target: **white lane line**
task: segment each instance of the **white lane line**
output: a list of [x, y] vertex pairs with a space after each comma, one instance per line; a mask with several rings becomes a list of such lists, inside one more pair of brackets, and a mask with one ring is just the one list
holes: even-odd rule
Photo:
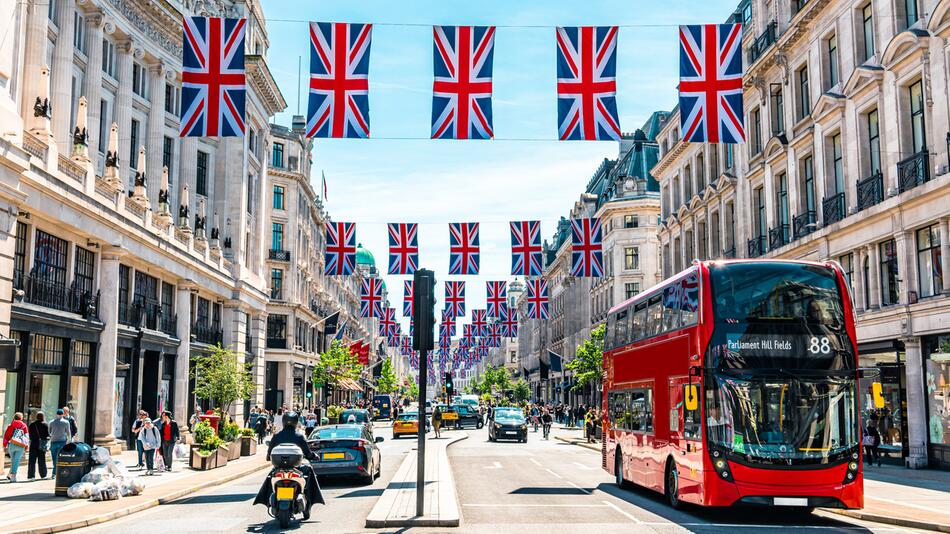
[[560, 479], [563, 478], [558, 474], [550, 469], [546, 469], [549, 473]]
[[536, 459], [532, 457], [528, 459], [530, 460], [530, 461], [539, 467], [543, 467], [541, 463], [536, 460]]
[[624, 511], [614, 504], [606, 500], [601, 502], [605, 503], [604, 504], [618, 512], [637, 524], [642, 524], [642, 521], [638, 519], [630, 514]]
[[600, 468], [598, 467], [592, 467], [584, 465], [579, 462], [573, 462], [574, 464], [575, 465], [582, 469], [587, 470], [595, 470]]
[[575, 488], [580, 490], [586, 494], [589, 495], [592, 493], [586, 489], [581, 487], [573, 482], [569, 480], [567, 482]]
[[501, 469], [502, 465], [497, 461], [496, 461], [492, 463], [494, 464], [492, 465], [488, 465], [482, 467], [485, 469]]
[[512, 503], [508, 504], [496, 503], [464, 503], [463, 506], [472, 507], [498, 508], [511, 507], [554, 507], [577, 508], [604, 508], [608, 506], [599, 504], [522, 504]]

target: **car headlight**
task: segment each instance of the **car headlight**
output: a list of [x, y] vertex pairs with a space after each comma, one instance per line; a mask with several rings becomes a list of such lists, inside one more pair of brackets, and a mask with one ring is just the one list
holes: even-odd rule
[[502, 428], [502, 425], [495, 423], [494, 426], [495, 429], [498, 430]]
[[522, 430], [526, 430], [527, 428], [527, 424], [522, 424], [521, 427]]

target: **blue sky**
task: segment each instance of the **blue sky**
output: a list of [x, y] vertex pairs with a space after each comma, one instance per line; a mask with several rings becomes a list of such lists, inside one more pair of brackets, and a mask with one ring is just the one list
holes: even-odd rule
[[[369, 71], [371, 140], [319, 140], [315, 143], [312, 182], [319, 192], [321, 171], [327, 175], [329, 211], [336, 221], [356, 221], [357, 240], [374, 253], [380, 272], [388, 270], [386, 222], [419, 222], [422, 266], [434, 270], [439, 283], [448, 278], [448, 222], [481, 222], [481, 276], [464, 276], [468, 310], [484, 307], [486, 280], [510, 280], [510, 240], [507, 221], [541, 219], [543, 238], [551, 238], [559, 216], [566, 215], [603, 159], [617, 157], [618, 145], [613, 142], [558, 142], [557, 137], [554, 25], [648, 25], [621, 28], [618, 39], [618, 105], [622, 131], [631, 132], [642, 125], [654, 110], [670, 110], [676, 103], [677, 66], [677, 24], [723, 22], [735, 8], [737, 0], [666, 0], [660, 3], [641, 0], [575, 1], [394, 1], [262, 0], [271, 44], [267, 61], [289, 105], [274, 121], [287, 126], [297, 109], [298, 56], [302, 57], [302, 83], [306, 85], [309, 51], [306, 21], [374, 23]], [[496, 25], [493, 78], [494, 141], [430, 141], [432, 73], [432, 24]], [[403, 277], [385, 276], [391, 302], [401, 313]], [[301, 89], [299, 110], [305, 114], [307, 93]], [[503, 140], [528, 138], [546, 141]]]

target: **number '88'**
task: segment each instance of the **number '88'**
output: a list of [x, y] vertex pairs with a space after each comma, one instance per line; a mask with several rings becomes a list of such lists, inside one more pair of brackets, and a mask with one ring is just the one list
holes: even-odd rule
[[831, 352], [830, 341], [828, 337], [823, 336], [821, 337], [810, 337], [808, 351], [814, 354], [827, 354]]

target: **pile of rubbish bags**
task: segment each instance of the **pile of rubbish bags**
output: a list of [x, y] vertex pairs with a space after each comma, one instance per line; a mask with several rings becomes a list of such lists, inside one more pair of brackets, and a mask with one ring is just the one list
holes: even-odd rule
[[91, 457], [96, 466], [79, 481], [68, 488], [67, 492], [68, 498], [88, 498], [94, 501], [116, 500], [121, 497], [140, 494], [144, 489], [144, 483], [139, 477], [131, 475], [121, 462], [112, 459], [109, 450], [103, 447], [97, 447], [92, 451]]

